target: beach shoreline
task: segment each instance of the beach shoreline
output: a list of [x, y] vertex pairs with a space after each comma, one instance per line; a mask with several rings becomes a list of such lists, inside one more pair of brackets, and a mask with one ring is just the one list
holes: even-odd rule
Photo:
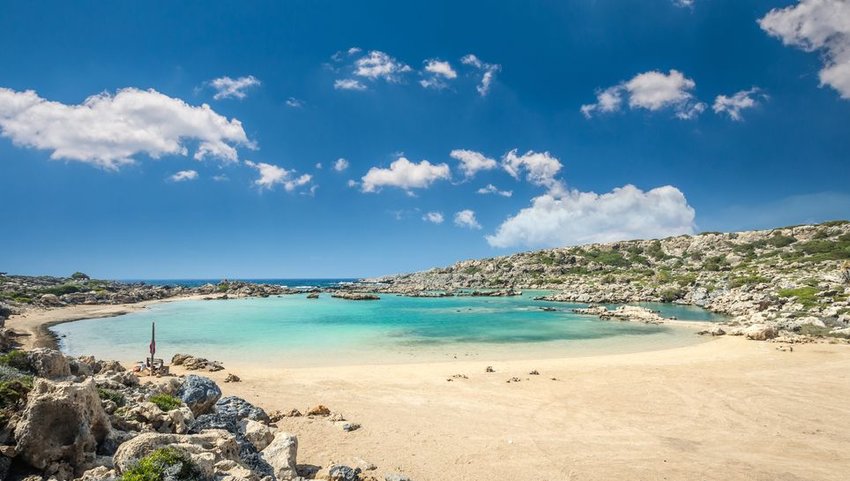
[[[793, 351], [776, 349], [782, 344], [725, 336], [687, 346], [653, 351], [583, 357], [490, 361], [481, 359], [440, 362], [319, 367], [280, 367], [271, 360], [265, 365], [232, 363], [219, 372], [193, 372], [214, 379], [226, 395], [237, 395], [269, 411], [301, 410], [321, 403], [361, 428], [348, 433], [322, 417], [285, 417], [276, 424], [299, 437], [299, 464], [319, 466], [365, 460], [379, 467], [370, 473], [380, 478], [388, 472], [404, 472], [417, 481], [446, 479], [581, 480], [644, 479], [769, 480], [782, 479], [839, 480], [850, 467], [840, 447], [850, 445], [850, 434], [840, 427], [850, 422], [850, 408], [842, 400], [850, 397], [850, 345], [822, 343], [795, 345]], [[166, 299], [139, 304], [57, 309], [10, 318], [7, 326], [37, 336], [38, 331], [56, 323], [139, 310]], [[238, 376], [242, 382], [223, 382], [230, 373]], [[172, 371], [178, 375], [190, 373], [177, 366]]]

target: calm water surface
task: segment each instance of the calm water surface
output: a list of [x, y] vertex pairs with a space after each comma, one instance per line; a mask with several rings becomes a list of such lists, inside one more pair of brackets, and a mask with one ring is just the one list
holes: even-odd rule
[[[467, 358], [504, 359], [577, 356], [616, 352], [629, 352], [679, 346], [701, 342], [694, 330], [614, 321], [602, 321], [595, 317], [574, 314], [569, 310], [584, 304], [549, 303], [531, 299], [540, 292], [528, 292], [519, 297], [495, 298], [476, 297], [414, 298], [383, 294], [380, 301], [350, 301], [335, 299], [323, 293], [318, 300], [310, 300], [303, 295], [218, 301], [184, 301], [155, 304], [150, 309], [118, 317], [86, 320], [58, 325], [52, 329], [60, 336], [63, 350], [72, 355], [92, 354], [98, 357], [131, 361], [142, 359], [147, 351], [152, 321], [156, 321], [158, 357], [169, 359], [174, 353], [185, 352], [231, 363], [294, 366], [446, 360]], [[662, 315], [693, 320], [717, 320], [718, 316], [697, 308], [660, 304], [643, 304], [662, 311]], [[556, 312], [543, 311], [541, 307], [556, 307]]]

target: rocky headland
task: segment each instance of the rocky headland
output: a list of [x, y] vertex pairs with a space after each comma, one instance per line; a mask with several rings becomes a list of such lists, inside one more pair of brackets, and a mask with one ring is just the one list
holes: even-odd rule
[[[698, 306], [732, 317], [723, 332], [743, 335], [758, 330], [753, 338], [793, 340], [827, 339], [837, 343], [850, 337], [850, 221], [834, 221], [815, 225], [802, 225], [757, 231], [685, 235], [656, 240], [635, 240], [542, 250], [486, 259], [462, 261], [450, 266], [416, 273], [387, 276], [364, 280], [360, 287], [376, 291], [414, 296], [467, 295], [471, 292], [517, 293], [520, 289], [553, 291], [539, 300], [586, 304], [612, 303], [669, 302]], [[648, 314], [639, 310], [610, 314], [593, 311], [607, 318], [647, 319]]]

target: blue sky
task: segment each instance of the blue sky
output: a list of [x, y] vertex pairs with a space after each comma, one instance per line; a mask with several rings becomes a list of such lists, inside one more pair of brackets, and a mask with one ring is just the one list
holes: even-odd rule
[[579, 0], [524, 2], [151, 2], [19, 2], [4, 4], [0, 20], [0, 182], [0, 270], [26, 274], [85, 272], [101, 277], [124, 278], [367, 276], [428, 268], [465, 258], [490, 256], [541, 247], [712, 230], [738, 230], [850, 217], [850, 6], [839, 0], [768, 1], [728, 0]]

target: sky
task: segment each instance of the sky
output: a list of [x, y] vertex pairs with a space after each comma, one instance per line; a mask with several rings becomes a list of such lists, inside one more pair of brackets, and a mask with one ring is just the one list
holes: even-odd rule
[[79, 270], [101, 278], [213, 278], [360, 277], [420, 270], [461, 260], [556, 246], [714, 231], [735, 231], [850, 217], [850, 3], [842, 0], [649, 0], [354, 2], [305, 0], [282, 2], [4, 2], [0, 20], [0, 164], [0, 272], [66, 275]]

